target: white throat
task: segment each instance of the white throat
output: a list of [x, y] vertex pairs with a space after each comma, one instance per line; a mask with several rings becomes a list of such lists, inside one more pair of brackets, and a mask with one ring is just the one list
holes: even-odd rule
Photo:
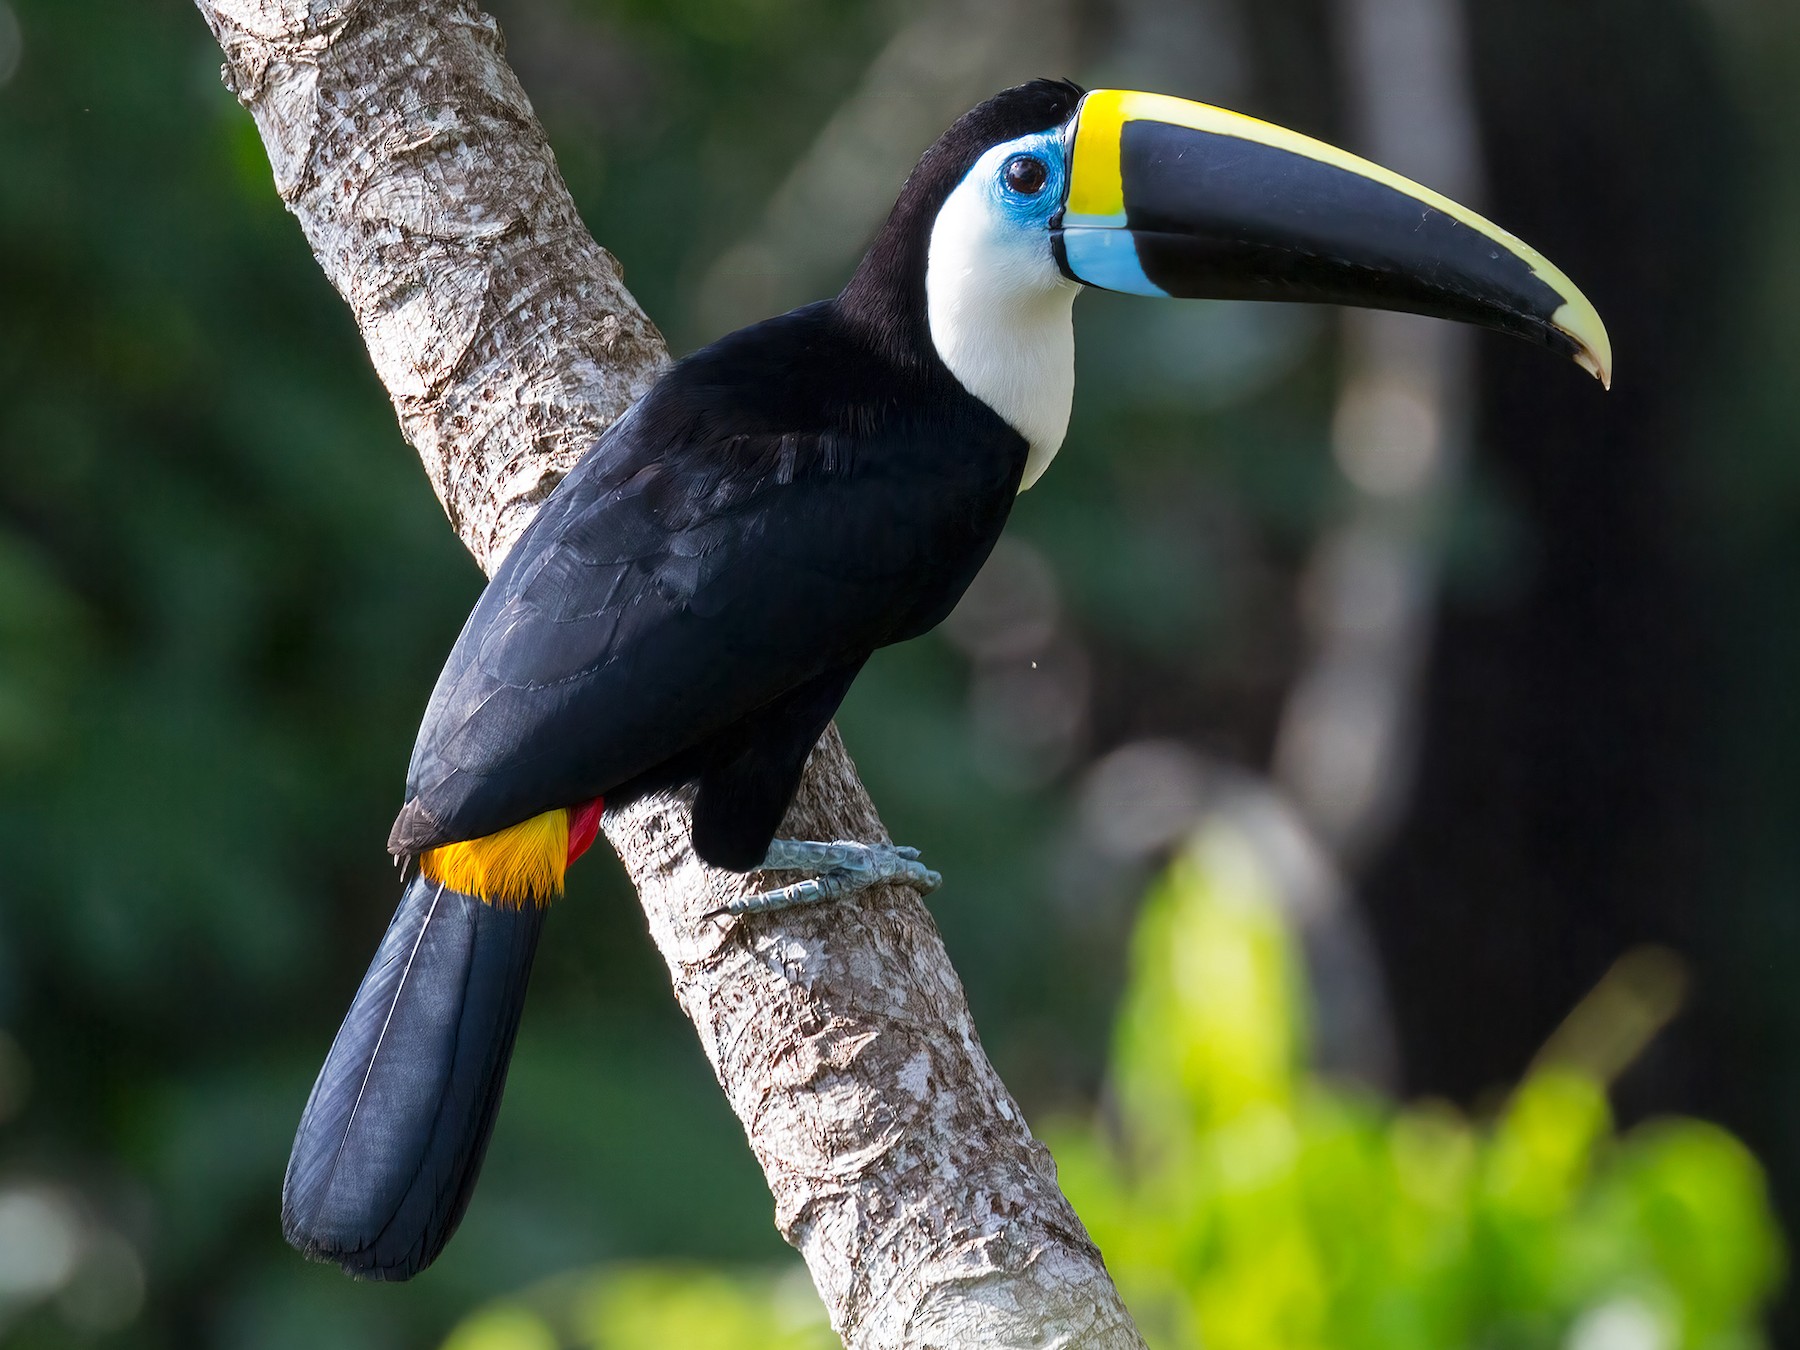
[[1032, 487], [1057, 453], [1067, 431], [1074, 386], [1073, 300], [1080, 288], [1057, 270], [1045, 239], [1007, 230], [984, 189], [981, 165], [951, 193], [934, 224], [929, 244], [926, 289], [930, 332], [940, 358], [967, 391], [986, 404], [1025, 438], [1030, 448], [1019, 491]]

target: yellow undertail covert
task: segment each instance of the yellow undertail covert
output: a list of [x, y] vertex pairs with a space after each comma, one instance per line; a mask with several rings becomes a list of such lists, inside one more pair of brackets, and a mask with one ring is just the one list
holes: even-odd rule
[[454, 843], [426, 851], [419, 858], [421, 874], [454, 890], [498, 906], [519, 907], [529, 904], [546, 904], [563, 893], [569, 846], [569, 813], [558, 808], [479, 839]]

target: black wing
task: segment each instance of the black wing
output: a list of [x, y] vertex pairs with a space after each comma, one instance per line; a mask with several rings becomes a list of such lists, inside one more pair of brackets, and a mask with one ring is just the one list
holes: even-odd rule
[[[990, 413], [864, 418], [864, 427], [847, 429], [825, 394], [807, 401], [808, 380], [791, 368], [746, 372], [740, 362], [723, 385], [716, 362], [681, 366], [601, 440], [550, 497], [493, 578], [457, 641], [431, 699], [410, 766], [407, 799], [389, 846], [400, 854], [489, 833], [542, 811], [600, 796], [660, 767], [793, 689], [936, 621], [956, 599], [993, 544], [1016, 486], [1024, 443]], [[786, 406], [768, 407], [770, 387], [783, 391]]]

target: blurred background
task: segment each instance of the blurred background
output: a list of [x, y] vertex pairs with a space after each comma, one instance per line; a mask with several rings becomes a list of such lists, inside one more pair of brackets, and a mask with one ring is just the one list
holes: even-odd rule
[[[582, 212], [676, 352], [839, 286], [916, 154], [960, 111], [1014, 80], [1042, 73], [1221, 102], [1345, 144], [1478, 205], [1560, 263], [1607, 317], [1619, 359], [1614, 392], [1510, 339], [1331, 311], [1082, 300], [1075, 424], [974, 591], [942, 632], [876, 659], [844, 708], [843, 730], [890, 827], [949, 877], [932, 903], [994, 1062], [1063, 1161], [1065, 1179], [1157, 1345], [1453, 1347], [1800, 1346], [1778, 1229], [1800, 1206], [1800, 6], [1766, 0], [492, 0]], [[197, 12], [181, 1], [0, 0], [0, 1342], [33, 1347], [794, 1346], [833, 1343], [614, 863], [596, 854], [555, 914], [483, 1185], [447, 1256], [412, 1286], [360, 1287], [289, 1252], [276, 1226], [280, 1175], [301, 1103], [397, 894], [383, 844], [425, 693], [480, 584], [399, 433], [347, 313], [314, 266]]]

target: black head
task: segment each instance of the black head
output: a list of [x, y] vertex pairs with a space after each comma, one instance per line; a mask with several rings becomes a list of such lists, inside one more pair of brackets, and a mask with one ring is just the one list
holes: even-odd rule
[[927, 351], [925, 286], [927, 253], [932, 226], [949, 195], [982, 155], [996, 145], [1068, 123], [1084, 95], [1083, 88], [1067, 80], [1038, 79], [1004, 90], [962, 116], [924, 153], [902, 188], [893, 209], [839, 300], [844, 311], [871, 325], [889, 350], [904, 356]]

